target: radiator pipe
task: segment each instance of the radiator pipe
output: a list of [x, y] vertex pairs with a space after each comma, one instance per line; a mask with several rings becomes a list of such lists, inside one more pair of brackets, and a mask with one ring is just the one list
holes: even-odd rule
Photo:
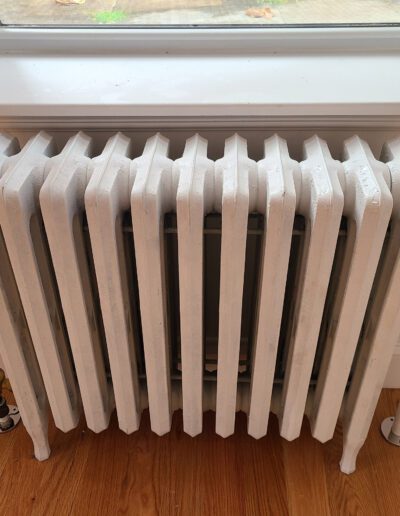
[[5, 431], [10, 429], [14, 426], [14, 422], [12, 418], [10, 417], [10, 413], [9, 408], [4, 397], [0, 396], [0, 429], [1, 431]]
[[396, 415], [387, 418], [382, 422], [381, 426], [381, 430], [383, 435], [388, 442], [397, 446], [400, 446], [400, 402], [397, 407]]
[[10, 411], [8, 406], [6, 400], [2, 394], [2, 386], [5, 379], [5, 375], [4, 371], [0, 368], [0, 431], [5, 431], [10, 429], [14, 426], [14, 422], [10, 415]]

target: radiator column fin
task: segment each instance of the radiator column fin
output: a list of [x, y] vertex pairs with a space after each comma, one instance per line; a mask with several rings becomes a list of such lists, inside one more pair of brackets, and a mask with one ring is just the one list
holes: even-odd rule
[[[142, 156], [131, 161], [130, 139], [119, 133], [109, 139], [100, 157], [90, 159], [91, 140], [81, 132], [69, 140], [61, 154], [55, 157], [52, 139], [43, 131], [30, 139], [19, 153], [17, 142], [0, 133], [0, 350], [26, 427], [34, 443], [35, 456], [41, 460], [49, 457], [47, 395], [57, 428], [67, 431], [77, 425], [80, 409], [79, 385], [88, 426], [96, 432], [107, 427], [115, 398], [120, 428], [129, 434], [139, 428], [141, 410], [148, 401], [152, 428], [159, 435], [170, 431], [172, 411], [183, 406], [184, 431], [193, 436], [202, 432], [203, 411], [216, 408], [216, 432], [225, 438], [234, 432], [236, 410], [248, 411], [248, 433], [257, 438], [266, 435], [270, 409], [279, 415], [281, 435], [290, 440], [299, 436], [304, 414], [309, 415], [313, 436], [323, 442], [331, 438], [341, 409], [344, 441], [341, 470], [346, 473], [354, 471], [357, 454], [366, 438], [395, 345], [400, 336], [400, 137], [385, 145], [381, 163], [375, 159], [368, 145], [357, 136], [345, 141], [345, 163], [333, 160], [325, 142], [316, 136], [305, 142], [305, 160], [300, 164], [290, 158], [286, 142], [275, 135], [264, 142], [266, 156], [257, 165], [247, 155], [247, 141], [236, 135], [226, 141], [224, 157], [215, 163], [207, 158], [207, 141], [197, 135], [187, 141], [183, 157], [174, 163], [168, 157], [169, 141], [158, 134], [147, 141]], [[204, 217], [216, 211], [222, 217], [219, 298], [217, 382], [204, 381]], [[179, 340], [168, 324], [179, 318], [167, 290], [166, 266], [172, 275], [176, 269], [165, 262], [165, 214], [177, 210], [177, 224], [182, 390], [179, 384]], [[250, 296], [258, 292], [249, 334], [242, 336], [242, 314], [247, 332], [247, 310], [242, 310], [247, 240], [251, 240], [247, 216], [255, 212], [265, 216], [263, 240], [250, 249], [261, 269], [251, 276]], [[273, 386], [279, 344], [285, 345], [283, 389]], [[137, 355], [142, 363], [140, 325], [143, 333], [145, 380], [139, 387]], [[244, 355], [251, 360], [250, 387], [238, 368]], [[107, 378], [107, 352], [103, 348], [103, 322], [114, 390]], [[294, 227], [295, 213], [305, 218], [305, 234]], [[342, 214], [346, 223], [346, 240], [337, 241]], [[141, 319], [135, 322], [137, 305], [135, 273], [138, 279]], [[319, 367], [316, 389], [310, 385], [313, 364]], [[281, 328], [283, 307], [289, 307], [288, 328]], [[90, 239], [84, 236], [85, 209]], [[247, 335], [252, 348], [240, 348]], [[295, 283], [285, 293], [288, 276]], [[219, 246], [209, 252], [212, 263]], [[102, 309], [98, 314], [97, 287]], [[127, 223], [132, 216], [133, 237]], [[213, 278], [207, 278], [207, 292]]]
[[399, 247], [400, 237], [400, 137], [385, 145], [381, 161], [389, 161], [388, 166], [390, 171], [391, 189], [394, 202], [389, 237], [379, 278], [371, 305], [368, 309], [367, 327], [355, 367], [348, 394], [344, 402], [343, 425], [344, 444], [342, 457], [340, 465], [343, 472], [348, 474], [354, 472], [356, 465], [356, 457], [367, 436], [390, 362], [394, 352], [394, 348], [400, 337], [400, 251]]
[[203, 408], [203, 343], [204, 339], [203, 330], [203, 269], [204, 265], [203, 248], [203, 231], [205, 214], [212, 209], [214, 173], [214, 163], [207, 158], [207, 141], [197, 135], [187, 140], [183, 156], [174, 163], [174, 176], [179, 177], [177, 196], [177, 211], [180, 313], [181, 329], [182, 396], [184, 431], [192, 436], [199, 434], [202, 430]]
[[172, 160], [167, 158], [169, 141], [158, 134], [148, 140], [142, 156], [134, 160], [132, 165], [135, 175], [135, 180], [131, 195], [131, 204], [134, 241], [139, 244], [135, 246], [141, 311], [149, 407], [152, 431], [162, 436], [170, 430], [172, 414], [170, 376], [170, 348], [166, 301], [164, 251], [164, 216], [174, 205], [174, 196], [172, 192]]
[[248, 217], [250, 204], [250, 185], [252, 178], [256, 177], [256, 165], [254, 161], [249, 159], [247, 153], [247, 141], [237, 135], [226, 140], [224, 157], [215, 163], [216, 181], [220, 185], [222, 222], [220, 290], [219, 313], [218, 354], [216, 413], [216, 433], [224, 437], [231, 435], [234, 431], [236, 407], [237, 387], [241, 334], [241, 321]]
[[286, 141], [276, 135], [265, 141], [265, 158], [258, 163], [259, 189], [258, 211], [264, 214], [266, 219], [262, 256], [262, 275], [260, 279], [260, 290], [254, 347], [252, 355], [252, 366], [250, 404], [248, 424], [248, 433], [257, 439], [266, 435], [267, 431], [275, 369], [286, 281], [291, 244], [296, 202], [294, 175], [299, 176], [300, 172], [298, 163], [290, 159]]
[[[33, 347], [11, 265], [1, 230], [0, 231], [0, 326], [1, 330], [0, 339], [0, 352], [8, 377], [12, 383], [13, 391], [25, 427], [33, 442], [35, 457], [39, 460], [46, 460], [50, 454], [50, 449], [48, 439], [48, 427], [47, 398], [36, 357]], [[18, 143], [5, 135], [0, 134], [0, 178], [9, 156], [18, 152]]]
[[282, 396], [282, 412], [280, 416], [280, 427], [281, 435], [290, 441], [297, 438], [300, 434], [307, 396], [323, 312], [324, 304], [330, 277], [343, 208], [343, 195], [338, 176], [342, 165], [332, 159], [326, 142], [317, 137], [313, 137], [304, 143], [305, 160], [301, 164], [301, 193], [299, 210], [306, 220], [306, 230], [301, 265], [299, 286], [293, 319], [293, 326], [289, 344]]
[[87, 186], [91, 140], [81, 132], [69, 140], [61, 153], [47, 162], [46, 167], [48, 174], [40, 192], [40, 204], [53, 263], [70, 342], [85, 415], [88, 427], [95, 432], [100, 432], [108, 427], [111, 409], [113, 408], [112, 393], [108, 387], [104, 362], [101, 351], [101, 340], [95, 310], [83, 235], [82, 224], [84, 208], [84, 193]]
[[102, 154], [92, 160], [93, 171], [85, 195], [85, 204], [97, 280], [113, 383], [119, 426], [126, 433], [132, 433], [140, 427], [140, 403], [138, 373], [135, 350], [135, 341], [130, 299], [127, 284], [127, 266], [133, 267], [133, 264], [125, 264], [123, 244], [123, 215], [130, 210], [130, 195], [134, 179], [130, 169], [130, 139], [119, 133], [109, 139]]
[[366, 143], [356, 136], [345, 142], [345, 213], [347, 217], [348, 235], [344, 260], [336, 295], [319, 373], [311, 419], [312, 435], [323, 443], [333, 436], [344, 394], [374, 278], [393, 206], [392, 197], [385, 181], [390, 176], [387, 166], [377, 161]]
[[41, 132], [30, 140], [18, 155], [9, 158], [5, 172], [0, 181], [0, 222], [31, 334], [56, 426], [65, 432], [77, 426], [79, 414], [79, 396], [73, 371], [67, 339], [64, 333], [59, 304], [48, 261], [46, 237], [41, 226], [41, 215], [39, 207], [39, 190], [46, 175], [45, 166], [48, 159], [54, 152], [51, 138], [46, 133]]

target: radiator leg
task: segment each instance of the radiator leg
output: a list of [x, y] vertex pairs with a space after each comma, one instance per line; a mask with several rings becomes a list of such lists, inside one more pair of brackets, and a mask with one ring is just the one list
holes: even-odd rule
[[357, 456], [361, 448], [364, 443], [364, 439], [356, 444], [352, 442], [347, 440], [344, 437], [343, 450], [342, 455], [340, 463], [340, 469], [344, 474], [349, 474], [353, 473], [356, 469], [356, 462]]
[[34, 455], [37, 460], [43, 461], [49, 458], [51, 450], [49, 444], [47, 435], [44, 435], [41, 431], [39, 435], [34, 435], [34, 432], [31, 433], [29, 432], [33, 442], [34, 448]]

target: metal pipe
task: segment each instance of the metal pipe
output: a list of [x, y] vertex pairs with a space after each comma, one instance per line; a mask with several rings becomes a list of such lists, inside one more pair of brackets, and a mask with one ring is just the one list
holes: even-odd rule
[[400, 402], [397, 407], [396, 415], [387, 418], [382, 422], [381, 426], [381, 430], [383, 435], [388, 442], [397, 446], [400, 446]]

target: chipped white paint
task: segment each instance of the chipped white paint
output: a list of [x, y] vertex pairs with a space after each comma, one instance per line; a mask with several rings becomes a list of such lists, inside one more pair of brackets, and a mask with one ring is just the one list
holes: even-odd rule
[[121, 257], [123, 250], [122, 226], [124, 213], [130, 209], [130, 195], [134, 177], [130, 170], [130, 139], [119, 133], [109, 139], [102, 154], [91, 161], [93, 170], [85, 195], [85, 203], [102, 312], [115, 396], [119, 427], [128, 434], [138, 429], [140, 421], [139, 391], [133, 325], [130, 307], [129, 294], [127, 287], [127, 273], [125, 261]]
[[79, 399], [66, 340], [62, 328], [61, 315], [58, 309], [57, 296], [47, 264], [45, 241], [40, 226], [39, 192], [46, 174], [45, 167], [48, 157], [55, 153], [51, 138], [46, 133], [41, 132], [27, 143], [20, 153], [6, 160], [4, 173], [0, 181], [0, 223], [25, 312], [56, 426], [65, 432], [77, 426], [79, 414]]
[[84, 194], [87, 184], [91, 141], [86, 135], [80, 133], [70, 139], [61, 153], [46, 163], [46, 179], [40, 193], [40, 203], [47, 236], [70, 341], [86, 419], [88, 427], [95, 432], [99, 432], [108, 427], [110, 412], [113, 407], [111, 395], [107, 383], [97, 320], [95, 311], [82, 231], [82, 218], [84, 211]]

